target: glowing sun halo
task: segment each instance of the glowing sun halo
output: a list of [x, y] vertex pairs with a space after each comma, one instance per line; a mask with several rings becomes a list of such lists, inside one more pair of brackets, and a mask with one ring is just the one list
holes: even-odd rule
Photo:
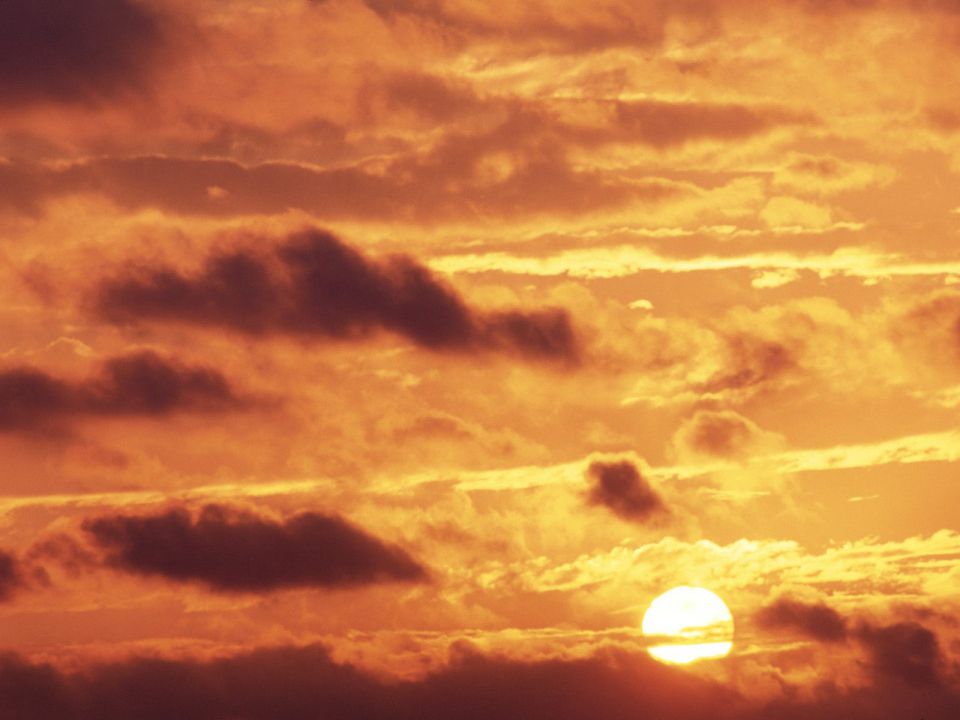
[[707, 589], [685, 586], [681, 586], [670, 590], [656, 598], [647, 610], [642, 621], [642, 632], [655, 643], [647, 649], [651, 656], [663, 662], [684, 664], [703, 659], [723, 657], [731, 651], [734, 631], [733, 619], [729, 609], [720, 597]]

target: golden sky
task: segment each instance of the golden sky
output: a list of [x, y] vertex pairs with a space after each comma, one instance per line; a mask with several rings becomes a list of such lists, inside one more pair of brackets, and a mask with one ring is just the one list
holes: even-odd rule
[[[16, 719], [353, 720], [887, 719], [960, 718], [960, 5], [954, 0], [231, 0], [0, 0], [0, 717]], [[728, 604], [737, 630], [729, 656], [680, 667], [655, 662], [640, 623], [651, 601], [677, 585], [708, 588]]]

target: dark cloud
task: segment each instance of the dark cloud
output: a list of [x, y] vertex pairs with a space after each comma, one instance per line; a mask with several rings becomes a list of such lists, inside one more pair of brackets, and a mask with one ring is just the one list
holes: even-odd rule
[[594, 462], [589, 467], [587, 473], [592, 484], [588, 492], [588, 500], [591, 504], [605, 506], [622, 518], [632, 521], [646, 521], [656, 516], [666, 513], [667, 509], [662, 499], [642, 476], [636, 466], [630, 461], [618, 462]]
[[338, 518], [312, 513], [301, 513], [281, 522], [218, 505], [207, 505], [194, 517], [184, 509], [171, 509], [163, 514], [143, 516], [111, 515], [84, 521], [83, 529], [107, 554], [107, 562], [116, 568], [136, 574], [161, 577], [177, 582], [200, 582], [219, 592], [263, 591], [294, 587], [344, 588], [388, 581], [423, 582], [427, 577], [425, 569], [400, 548], [389, 545]]
[[856, 636], [868, 652], [871, 668], [882, 677], [892, 678], [919, 686], [938, 686], [944, 682], [941, 673], [943, 659], [937, 636], [927, 628], [915, 622], [903, 622], [887, 626], [861, 625], [855, 631]]
[[810, 177], [820, 180], [830, 180], [842, 178], [849, 168], [843, 161], [831, 156], [798, 156], [789, 161], [784, 168], [788, 172]]
[[19, 560], [12, 553], [0, 550], [0, 602], [6, 602], [21, 589], [29, 584], [27, 573]]
[[106, 360], [98, 376], [78, 382], [63, 380], [38, 369], [23, 367], [0, 371], [0, 431], [39, 430], [77, 416], [161, 416], [177, 411], [212, 412], [238, 408], [244, 405], [222, 374], [211, 368], [186, 365], [163, 358], [152, 352], [142, 352]]
[[634, 720], [638, 718], [669, 718], [673, 720], [842, 720], [878, 720], [882, 718], [924, 718], [928, 720], [953, 720], [960, 711], [960, 698], [954, 688], [933, 688], [884, 683], [844, 688], [826, 680], [810, 694], [788, 685], [774, 701], [752, 701], [706, 677], [657, 664], [645, 657], [611, 654], [576, 660], [523, 662], [464, 653], [448, 666], [419, 680], [387, 680], [332, 660], [323, 647], [263, 649], [211, 660], [136, 658], [66, 670], [11, 654], [0, 657], [0, 717], [22, 720], [129, 720], [166, 720], [173, 717], [184, 720], [299, 720], [309, 718], [328, 720], [433, 720], [450, 717], [465, 720], [528, 720], [541, 717], [556, 720]]
[[847, 622], [839, 613], [822, 603], [812, 604], [781, 597], [772, 604], [760, 610], [755, 617], [759, 627], [770, 629], [783, 629], [797, 631], [814, 639], [826, 642], [844, 642], [848, 636]]
[[799, 364], [794, 352], [782, 342], [764, 339], [745, 334], [737, 334], [726, 338], [728, 355], [725, 367], [696, 388], [699, 393], [712, 394], [730, 391], [752, 390], [778, 380], [797, 368]]
[[178, 410], [217, 411], [238, 406], [240, 402], [225, 377], [217, 370], [206, 367], [182, 365], [163, 358], [149, 351], [107, 360], [101, 379], [81, 386], [81, 404], [88, 412], [105, 415], [162, 415]]
[[60, 418], [69, 413], [76, 403], [73, 388], [67, 383], [34, 369], [22, 368], [3, 371], [0, 375], [0, 430], [16, 430], [33, 429], [46, 423], [52, 418]]
[[432, 350], [500, 349], [533, 358], [575, 361], [578, 355], [577, 340], [567, 312], [559, 310], [521, 311], [487, 313], [471, 309], [459, 295], [410, 258], [396, 255], [379, 261], [371, 260], [327, 233], [310, 230], [289, 237], [269, 256], [242, 249], [209, 257], [201, 272], [188, 276], [171, 269], [149, 269], [102, 283], [96, 293], [95, 304], [99, 315], [118, 323], [150, 320], [216, 326], [254, 335], [277, 333], [336, 339], [360, 339], [382, 329], [393, 332]]
[[936, 13], [957, 14], [960, 10], [960, 4], [955, 0], [793, 0], [806, 10], [831, 14], [884, 10], [902, 11], [920, 13]]
[[164, 34], [161, 20], [146, 4], [132, 0], [3, 0], [0, 4], [0, 106], [41, 101], [67, 102], [96, 101], [119, 92], [136, 88], [146, 78], [153, 58], [163, 41]]
[[620, 664], [600, 660], [524, 663], [470, 656], [443, 670], [420, 681], [390, 682], [334, 661], [321, 647], [267, 649], [211, 661], [136, 659], [100, 665], [69, 673], [10, 654], [0, 660], [0, 695], [4, 700], [3, 716], [23, 720], [94, 720], [166, 720], [174, 717], [184, 720], [288, 720], [312, 718], [327, 720], [410, 720], [454, 718], [465, 720], [529, 720], [536, 717], [560, 720], [632, 720], [640, 714], [677, 720], [701, 719], [709, 707], [713, 718], [719, 708], [737, 701], [736, 695], [709, 682], [638, 659]]
[[843, 642], [853, 638], [866, 653], [867, 666], [879, 683], [893, 679], [917, 686], [939, 686], [946, 682], [943, 676], [944, 659], [936, 633], [917, 622], [909, 621], [883, 625], [867, 622], [852, 623], [831, 608], [821, 603], [812, 604], [781, 597], [771, 605], [760, 610], [755, 617], [759, 627], [771, 630], [783, 629], [797, 631], [816, 640], [829, 643]]

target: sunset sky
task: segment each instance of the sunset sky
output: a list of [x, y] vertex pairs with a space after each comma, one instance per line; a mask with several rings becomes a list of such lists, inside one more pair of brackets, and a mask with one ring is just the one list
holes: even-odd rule
[[[960, 711], [960, 2], [941, 0], [0, 0], [0, 718], [16, 720], [633, 720], [957, 719]], [[727, 603], [736, 629], [730, 655], [679, 667], [654, 660], [640, 623], [651, 601], [677, 585], [710, 589]]]

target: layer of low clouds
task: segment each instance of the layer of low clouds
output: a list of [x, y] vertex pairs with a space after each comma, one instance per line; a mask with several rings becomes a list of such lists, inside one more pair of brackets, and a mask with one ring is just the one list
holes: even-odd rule
[[0, 432], [42, 430], [82, 417], [118, 417], [127, 416], [160, 417], [179, 411], [202, 412], [220, 412], [241, 409], [246, 402], [221, 372], [214, 368], [183, 363], [147, 351], [106, 359], [97, 375], [78, 381], [65, 379], [35, 367], [19, 366], [0, 371]]

